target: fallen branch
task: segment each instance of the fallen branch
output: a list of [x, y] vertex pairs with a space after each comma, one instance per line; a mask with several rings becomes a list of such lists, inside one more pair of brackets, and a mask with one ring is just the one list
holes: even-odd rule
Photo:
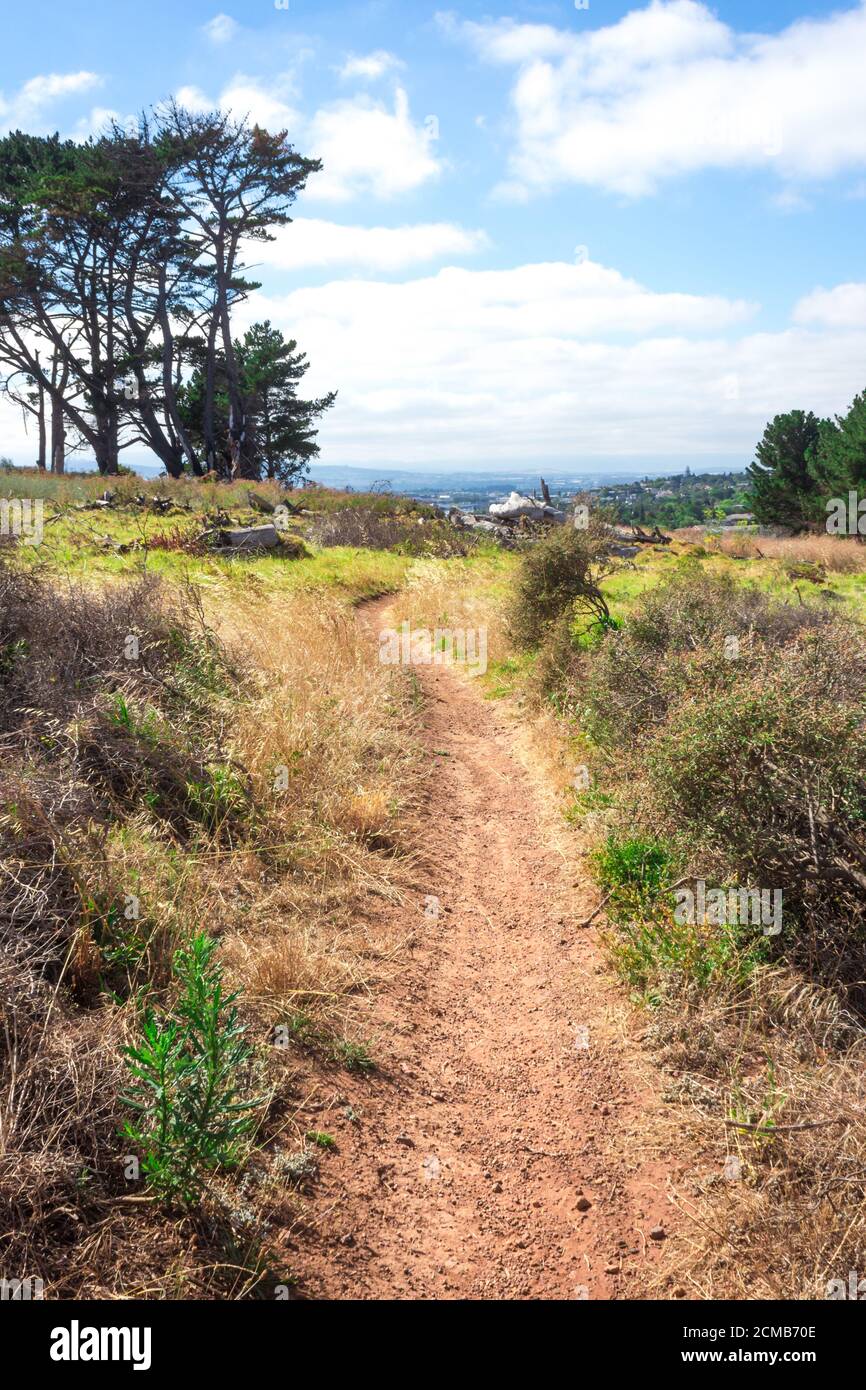
[[576, 924], [581, 929], [589, 926], [595, 918], [603, 909], [611, 898], [613, 890], [610, 891], [602, 900], [597, 907], [589, 917], [583, 921]]
[[663, 534], [657, 524], [649, 535], [639, 526], [635, 523], [631, 523], [632, 534], [632, 538], [639, 543], [648, 544], [662, 544], [666, 545], [671, 543], [672, 538]]

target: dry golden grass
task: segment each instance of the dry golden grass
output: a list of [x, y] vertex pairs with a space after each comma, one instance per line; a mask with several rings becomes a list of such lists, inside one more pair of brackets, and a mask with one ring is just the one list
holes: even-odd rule
[[688, 541], [693, 540], [705, 546], [710, 552], [740, 559], [763, 559], [787, 565], [809, 564], [840, 573], [858, 573], [866, 571], [866, 547], [853, 537], [836, 537], [825, 534], [805, 535], [787, 538], [763, 537], [735, 529], [716, 535], [705, 535], [698, 529], [690, 528], [675, 533], [677, 540]]
[[378, 663], [375, 646], [352, 609], [328, 596], [298, 594], [291, 602], [259, 599], [238, 602], [214, 615], [221, 635], [244, 664], [251, 681], [249, 697], [235, 712], [226, 740], [232, 756], [250, 777], [255, 803], [266, 810], [266, 838], [275, 848], [261, 857], [288, 872], [267, 872], [267, 884], [245, 879], [248, 907], [225, 936], [224, 955], [248, 1001], [273, 1022], [301, 1010], [326, 1026], [345, 1016], [344, 998], [367, 985], [391, 943], [380, 939], [366, 903], [382, 897], [398, 899], [409, 866], [408, 837], [416, 802], [417, 758], [410, 722], [405, 671]]
[[[32, 950], [23, 960], [0, 958], [0, 1206], [5, 1237], [4, 1272], [42, 1277], [47, 1297], [248, 1297], [285, 1267], [285, 1254], [267, 1254], [267, 1229], [289, 1229], [298, 1216], [298, 1194], [279, 1177], [280, 1162], [303, 1146], [304, 1120], [296, 1118], [296, 1081], [316, 1087], [316, 1048], [274, 1049], [273, 1026], [302, 1013], [312, 1020], [316, 1039], [339, 1041], [354, 1025], [352, 1001], [380, 972], [394, 946], [377, 924], [375, 907], [381, 896], [397, 897], [410, 860], [403, 841], [412, 816], [417, 779], [405, 671], [378, 665], [374, 644], [346, 603], [323, 593], [268, 597], [254, 584], [247, 595], [208, 590], [208, 620], [230, 650], [239, 683], [209, 697], [211, 756], [236, 772], [244, 800], [230, 835], [222, 822], [178, 837], [144, 811], [100, 810], [99, 824], [71, 813], [89, 793], [73, 782], [31, 782], [7, 768], [4, 831], [22, 844], [22, 859], [45, 861], [24, 886], [16, 885], [20, 864], [7, 864], [8, 894], [20, 893], [58, 959], [49, 985]], [[157, 1206], [142, 1187], [124, 1181], [120, 1094], [127, 1082], [121, 1049], [139, 1036], [142, 999], [159, 1007], [171, 994], [174, 951], [201, 930], [216, 937], [256, 1053], [255, 1094], [270, 1097], [249, 1164], [240, 1172], [213, 1176], [201, 1212], [179, 1217]], [[106, 955], [106, 913], [132, 893], [140, 900], [140, 918], [130, 924], [130, 959]], [[58, 938], [40, 905], [49, 887], [57, 900]], [[149, 725], [159, 749], [171, 752], [171, 724]], [[120, 925], [115, 917], [108, 938], [116, 949]], [[139, 699], [133, 717], [144, 720], [147, 705]]]
[[678, 1202], [688, 1219], [682, 1239], [670, 1251], [663, 1273], [664, 1283], [683, 1286], [691, 1296], [710, 1299], [824, 1299], [832, 1279], [847, 1280], [849, 1270], [866, 1270], [866, 1041], [861, 1024], [843, 1014], [835, 997], [789, 972], [768, 969], [755, 976], [751, 998], [707, 997], [663, 1011], [654, 1028], [660, 1057], [672, 1075], [670, 1098], [683, 1102], [670, 1118], [677, 1126], [680, 1153], [692, 1153], [690, 1182], [683, 1185]]
[[508, 580], [513, 567], [513, 558], [502, 552], [465, 560], [455, 558], [446, 560], [426, 559], [416, 561], [407, 572], [405, 585], [391, 607], [389, 620], [396, 625], [408, 620], [413, 631], [424, 628], [433, 633], [436, 628], [486, 629], [488, 664], [504, 659], [509, 649], [504, 617], [508, 594]]
[[[257, 801], [267, 806], [271, 823], [289, 834], [302, 822], [319, 827], [324, 840], [316, 845], [328, 860], [340, 859], [363, 880], [368, 849], [396, 844], [398, 820], [413, 800], [413, 751], [404, 707], [406, 696], [399, 672], [378, 662], [375, 647], [360, 629], [353, 610], [321, 593], [284, 600], [237, 600], [218, 620], [219, 631], [247, 666], [256, 689], [238, 711], [226, 736], [231, 753], [250, 775]], [[373, 878], [382, 877], [382, 862], [377, 857]]]

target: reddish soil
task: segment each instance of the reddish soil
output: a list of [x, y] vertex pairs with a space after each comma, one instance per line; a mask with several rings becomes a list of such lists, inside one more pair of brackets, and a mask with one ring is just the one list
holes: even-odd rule
[[630, 1035], [629, 1012], [600, 951], [594, 930], [578, 926], [598, 900], [595, 891], [556, 844], [562, 828], [515, 748], [519, 744], [514, 717], [445, 667], [418, 668], [426, 699], [422, 739], [435, 765], [427, 790], [423, 821], [424, 867], [403, 907], [389, 907], [396, 939], [409, 939], [391, 975], [369, 1001], [365, 1025], [379, 1070], [365, 1078], [352, 1077], [320, 1112], [315, 1125], [336, 1135], [339, 1148], [322, 1156], [320, 1181], [309, 1214], [315, 1228], [290, 1253], [301, 1297], [349, 1299], [600, 1299], [640, 1297], [652, 1265], [674, 1234], [667, 1182], [670, 1167], [657, 1100], [661, 1084]]

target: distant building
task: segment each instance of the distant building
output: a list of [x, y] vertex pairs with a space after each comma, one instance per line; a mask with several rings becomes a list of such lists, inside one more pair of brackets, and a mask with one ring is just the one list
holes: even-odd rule
[[747, 512], [737, 512], [728, 514], [721, 523], [726, 526], [732, 526], [749, 524], [755, 521], [754, 514]]

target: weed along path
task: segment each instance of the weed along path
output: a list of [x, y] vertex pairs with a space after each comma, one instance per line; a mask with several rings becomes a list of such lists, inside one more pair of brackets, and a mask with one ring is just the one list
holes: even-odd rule
[[[421, 738], [434, 765], [423, 805], [423, 858], [404, 906], [373, 909], [394, 915], [395, 937], [407, 941], [393, 972], [369, 1001], [365, 1024], [379, 1069], [366, 1078], [350, 1078], [330, 1106], [349, 1118], [333, 1128], [339, 1148], [324, 1158], [311, 1214], [315, 1232], [297, 1239], [291, 1257], [302, 1297], [381, 1299], [603, 1299], [635, 1297], [671, 1237], [670, 1159], [657, 1106], [658, 1079], [642, 1075], [639, 1049], [628, 1039], [625, 1007], [607, 972], [593, 931], [579, 926], [598, 898], [589, 883], [578, 883], [557, 843], [557, 820], [515, 749], [520, 741], [517, 722], [452, 669], [417, 667], [424, 696]], [[374, 641], [384, 607], [380, 600], [363, 614]], [[329, 1129], [328, 1105], [316, 1123]]]

